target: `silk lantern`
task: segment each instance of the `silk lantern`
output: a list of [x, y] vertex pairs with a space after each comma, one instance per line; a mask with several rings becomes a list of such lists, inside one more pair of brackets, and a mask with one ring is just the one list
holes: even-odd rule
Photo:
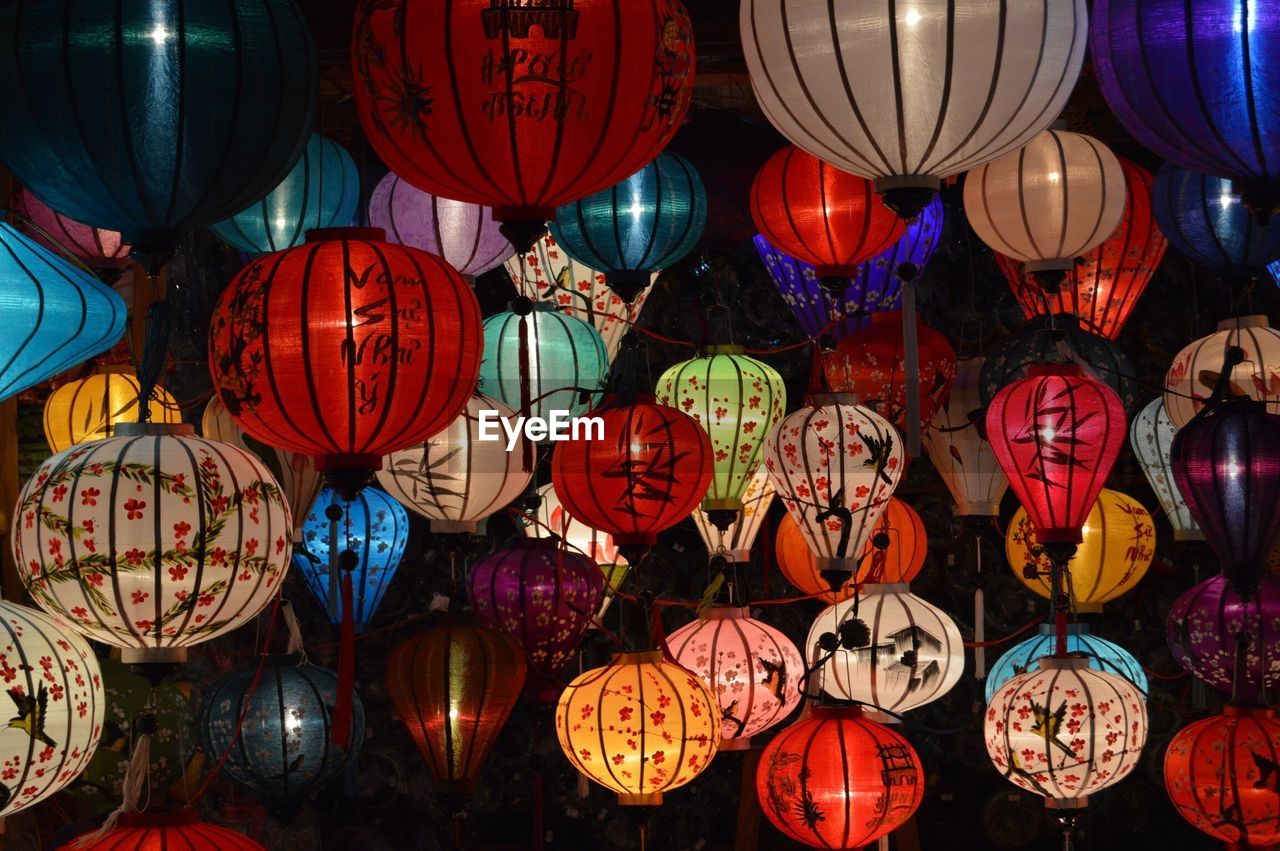
[[1261, 224], [1250, 213], [1228, 179], [1192, 172], [1167, 163], [1157, 172], [1152, 195], [1154, 215], [1161, 230], [1176, 249], [1197, 264], [1207, 267], [1221, 278], [1247, 280], [1261, 275], [1267, 264], [1280, 257], [1280, 221]]
[[586, 777], [616, 793], [621, 805], [660, 805], [666, 792], [691, 782], [706, 768], [718, 750], [721, 737], [720, 707], [715, 696], [697, 676], [676, 663], [665, 660], [661, 651], [615, 653], [610, 665], [581, 673], [564, 688], [556, 708], [555, 723], [560, 746], [571, 764]]
[[[329, 487], [321, 491], [307, 516], [293, 553], [293, 565], [302, 575], [310, 591], [335, 625], [340, 624], [345, 613], [340, 586], [338, 558], [343, 551], [352, 551], [358, 557], [352, 572], [352, 622], [357, 633], [364, 632], [373, 618], [403, 559], [409, 535], [409, 518], [403, 507], [387, 493], [375, 487], [366, 487], [349, 502]], [[339, 520], [331, 520], [328, 515], [334, 507], [342, 512]]]
[[1167, 624], [1167, 639], [1173, 657], [1178, 664], [1212, 687], [1232, 696], [1233, 702], [1242, 705], [1267, 705], [1280, 676], [1280, 580], [1264, 573], [1253, 587], [1235, 586], [1222, 574], [1203, 581], [1182, 594], [1170, 608]]
[[410, 183], [434, 194], [491, 207], [518, 251], [526, 251], [559, 206], [617, 183], [655, 158], [681, 124], [691, 96], [694, 62], [693, 28], [679, 0], [643, 0], [623, 5], [589, 0], [554, 7], [463, 0], [436, 14], [416, 0], [399, 0], [358, 8], [351, 49], [357, 108], [366, 137], [381, 160]]
[[774, 502], [775, 488], [765, 466], [762, 462], [751, 477], [742, 498], [743, 506], [736, 518], [723, 532], [709, 520], [705, 511], [694, 511], [692, 517], [710, 556], [719, 555], [735, 563], [746, 563], [750, 561], [752, 548]]
[[154, 809], [141, 812], [121, 812], [117, 815], [114, 827], [103, 835], [91, 833], [60, 847], [58, 851], [117, 851], [124, 848], [141, 849], [159, 849], [182, 848], [186, 851], [267, 851], [264, 846], [242, 834], [223, 827], [201, 821], [195, 809], [169, 810]]
[[788, 582], [806, 596], [814, 597], [828, 605], [851, 597], [857, 589], [857, 574], [847, 574], [847, 580], [833, 593], [828, 582], [819, 571], [815, 557], [792, 515], [786, 512], [779, 523], [775, 539], [775, 556], [779, 570]]
[[417, 248], [439, 256], [465, 276], [474, 277], [494, 268], [510, 258], [515, 251], [494, 220], [490, 208], [429, 194], [403, 180], [393, 172], [389, 172], [375, 185], [369, 201], [368, 218], [370, 226], [381, 228], [386, 232], [388, 241]]
[[1130, 430], [1130, 444], [1138, 463], [1157, 498], [1165, 516], [1172, 527], [1175, 541], [1205, 540], [1191, 513], [1186, 501], [1177, 486], [1173, 472], [1171, 454], [1172, 444], [1177, 431], [1165, 410], [1163, 398], [1157, 397], [1145, 406], [1133, 420]]
[[184, 662], [188, 647], [226, 633], [253, 619], [276, 595], [290, 558], [290, 512], [272, 475], [256, 457], [233, 446], [196, 438], [190, 425], [119, 424], [116, 436], [66, 450], [47, 459], [22, 489], [15, 512], [14, 557], [26, 589], [43, 609], [64, 618], [80, 634], [121, 649], [125, 662]]
[[766, 118], [793, 143], [845, 171], [872, 179], [889, 206], [909, 220], [932, 198], [943, 178], [964, 172], [1025, 145], [1057, 118], [1074, 86], [1084, 57], [1088, 16], [1084, 0], [1020, 0], [994, 5], [977, 0], [899, 5], [858, 4], [834, 14], [818, 3], [798, 8], [784, 0], [748, 0], [740, 6], [741, 39], [755, 97]]
[[474, 612], [438, 613], [428, 629], [395, 646], [388, 659], [384, 679], [397, 715], [404, 724], [426, 764], [436, 793], [448, 799], [469, 795], [476, 790], [482, 765], [515, 705], [525, 680], [526, 662], [521, 648], [507, 635], [482, 625]]
[[[138, 422], [141, 387], [133, 370], [122, 366], [98, 366], [93, 374], [61, 384], [46, 400], [43, 412], [44, 434], [51, 450], [56, 453], [75, 445], [111, 436], [117, 424]], [[163, 388], [157, 385], [150, 392], [150, 420], [159, 423], [182, 423], [182, 412], [176, 400]]]
[[1195, 721], [1176, 733], [1164, 755], [1164, 786], [1176, 810], [1194, 827], [1218, 841], [1235, 848], [1267, 848], [1280, 842], [1280, 796], [1271, 780], [1280, 759], [1280, 725], [1272, 709], [1226, 705], [1219, 714]]
[[480, 311], [474, 295], [460, 275], [439, 258], [416, 249], [384, 243], [382, 232], [373, 228], [311, 231], [305, 245], [257, 258], [238, 274], [217, 302], [210, 326], [210, 366], [216, 393], [245, 433], [267, 445], [317, 458], [317, 466], [350, 493], [373, 477], [383, 455], [422, 441], [447, 427], [465, 407], [478, 377], [481, 353]]
[[[1142, 693], [1148, 693], [1148, 681], [1141, 664], [1126, 650], [1118, 644], [1091, 633], [1087, 623], [1069, 623], [1066, 628], [1067, 653], [1081, 655], [1087, 659], [1090, 668], [1119, 676], [1129, 681]], [[990, 703], [998, 689], [1014, 677], [1040, 668], [1041, 661], [1054, 655], [1057, 639], [1057, 629], [1054, 624], [1044, 623], [1039, 626], [1037, 634], [1015, 645], [1000, 656], [985, 677], [985, 702]]]
[[[1175, 429], [1180, 429], [1189, 423], [1211, 396], [1220, 374], [1226, 368], [1230, 373], [1228, 389], [1232, 395], [1246, 396], [1266, 403], [1269, 414], [1280, 414], [1280, 332], [1270, 326], [1266, 315], [1246, 315], [1220, 321], [1215, 332], [1188, 345], [1175, 356], [1165, 377], [1164, 406], [1169, 419]], [[1243, 349], [1244, 359], [1238, 364], [1226, 364], [1228, 350], [1233, 347]]]
[[817, 707], [774, 737], [765, 748], [756, 771], [757, 794], [762, 809], [776, 828], [793, 840], [818, 848], [860, 848], [888, 835], [913, 817], [924, 796], [925, 777], [918, 755], [907, 740], [895, 731], [866, 717], [860, 707]]
[[1077, 365], [1031, 366], [1028, 377], [1007, 386], [994, 397], [986, 412], [986, 433], [997, 459], [1036, 530], [1038, 543], [1052, 548], [1081, 543], [1083, 525], [1119, 453], [1125, 434], [1124, 406], [1114, 392], [1100, 381], [1083, 375]]
[[211, 226], [213, 233], [237, 249], [253, 254], [273, 252], [302, 245], [307, 230], [350, 227], [353, 223], [360, 195], [359, 174], [354, 160], [345, 148], [331, 139], [312, 132], [300, 157], [282, 181], [263, 197], [234, 215]]
[[652, 274], [677, 263], [689, 253], [701, 237], [707, 218], [707, 196], [699, 174], [687, 160], [673, 152], [663, 152], [635, 173], [608, 188], [559, 208], [551, 225], [552, 236], [569, 255], [590, 268], [603, 270], [607, 286], [629, 304], [649, 285]]
[[238, 213], [281, 182], [300, 156], [314, 119], [319, 73], [307, 23], [294, 0], [241, 0], [195, 9], [177, 0], [167, 0], [110, 8], [81, 0], [48, 3], [24, 1], [12, 7], [13, 20], [0, 39], [0, 113], [5, 114], [5, 132], [0, 134], [0, 159], [43, 202], [80, 223], [122, 232], [134, 252], [162, 260], [173, 250], [181, 234]]
[[10, 330], [0, 347], [0, 401], [6, 399], [114, 346], [124, 333], [127, 308], [121, 297], [91, 274], [73, 266], [2, 221], [0, 226], [0, 298]]
[[[1080, 530], [1082, 539], [1066, 566], [1065, 589], [1076, 611], [1098, 613], [1104, 604], [1132, 590], [1145, 575], [1155, 556], [1156, 536], [1152, 519], [1141, 503], [1120, 492], [1104, 488], [1099, 493], [1088, 513]], [[1013, 572], [1026, 587], [1041, 597], [1052, 600], [1051, 570], [1053, 562], [1038, 539], [1037, 529], [1025, 508], [1019, 508], [1009, 523], [1005, 536], [1006, 555]], [[1034, 568], [1035, 575], [1027, 576], [1027, 568]]]
[[761, 445], [786, 410], [786, 389], [781, 375], [767, 364], [746, 355], [740, 346], [718, 345], [706, 348], [696, 357], [676, 364], [664, 372], [657, 382], [657, 397], [660, 404], [675, 408], [692, 417], [708, 433], [714, 455], [713, 476], [701, 506], [711, 523], [725, 531], [743, 509], [743, 497], [751, 478], [761, 462]]
[[985, 359], [976, 357], [958, 360], [948, 396], [937, 407], [928, 429], [924, 433], [924, 447], [935, 469], [943, 480], [956, 503], [955, 512], [957, 516], [993, 517], [998, 515], [1000, 502], [1008, 486], [1008, 480], [984, 434], [983, 405], [979, 390], [979, 377]]
[[525, 489], [532, 477], [532, 471], [523, 469], [523, 458], [532, 457], [532, 446], [522, 432], [512, 449], [508, 451], [506, 434], [496, 439], [482, 439], [484, 430], [482, 418], [487, 410], [514, 422], [515, 412], [495, 399], [477, 393], [469, 400], [465, 409], [448, 427], [420, 444], [391, 453], [377, 476], [379, 484], [393, 497], [416, 513], [430, 519], [432, 532], [475, 534], [480, 522], [513, 502]]
[[66, 250], [94, 270], [122, 270], [129, 265], [130, 246], [124, 242], [118, 232], [81, 224], [50, 208], [25, 188], [20, 188], [14, 198], [15, 213], [35, 227], [25, 228], [36, 242], [56, 253], [60, 250]]
[[596, 617], [598, 621], [612, 601], [616, 590], [620, 587], [630, 570], [630, 565], [626, 557], [619, 550], [610, 534], [596, 530], [577, 520], [565, 510], [556, 494], [553, 483], [548, 483], [536, 489], [537, 507], [532, 513], [526, 512], [522, 530], [526, 536], [544, 538], [555, 536], [563, 540], [567, 547], [594, 560], [604, 576], [604, 595]]

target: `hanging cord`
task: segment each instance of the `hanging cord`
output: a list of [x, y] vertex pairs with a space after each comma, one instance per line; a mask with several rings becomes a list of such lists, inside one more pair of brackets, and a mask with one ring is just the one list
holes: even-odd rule
[[[136, 371], [139, 384], [138, 397], [139, 422], [145, 423], [150, 422], [152, 402], [157, 384], [164, 369], [168, 353], [171, 319], [171, 313], [167, 299], [161, 298], [152, 302], [148, 310], [143, 350], [137, 361]], [[148, 279], [154, 295], [159, 287], [158, 275], [152, 274]]]
[[302, 632], [291, 602], [286, 600], [282, 605], [282, 616], [288, 632], [288, 641], [286, 653], [290, 655], [297, 655], [301, 656], [299, 664], [307, 664], [308, 660], [303, 641]]
[[150, 797], [149, 775], [150, 749], [151, 737], [157, 727], [154, 715], [147, 714], [138, 716], [133, 723], [137, 730], [131, 728], [130, 735], [138, 734], [133, 744], [133, 750], [122, 786], [122, 804], [111, 812], [99, 828], [94, 833], [77, 842], [93, 845], [115, 829], [122, 814], [138, 812], [146, 807], [139, 808], [139, 804], [145, 785], [148, 801]]
[[903, 313], [902, 311], [905, 384], [905, 449], [908, 461], [921, 456], [920, 370], [915, 280], [919, 271], [913, 263], [901, 263], [895, 271], [901, 282]]

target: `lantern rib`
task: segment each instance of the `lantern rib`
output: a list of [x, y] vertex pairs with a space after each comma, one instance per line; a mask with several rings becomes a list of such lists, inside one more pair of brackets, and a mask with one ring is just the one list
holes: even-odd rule
[[[845, 780], [844, 785], [847, 793], [850, 773], [850, 756], [847, 745], [848, 737], [853, 731], [846, 731], [846, 718], [838, 716], [835, 720], [837, 728], [836, 742], [839, 752], [841, 768], [841, 775]], [[839, 848], [849, 848], [852, 844], [851, 830], [853, 819], [853, 806], [852, 795], [846, 793], [842, 795], [844, 812], [842, 822], [842, 836]], [[858, 722], [850, 721], [849, 726], [859, 726]], [[877, 821], [874, 829], [878, 829], [883, 822]], [[885, 795], [885, 807], [887, 808], [887, 795]], [[891, 8], [894, 0], [890, 0]]]
[[[268, 307], [272, 297], [273, 284], [286, 256], [283, 252], [272, 256], [275, 265], [259, 280], [264, 290], [261, 329], [263, 361], [267, 376], [266, 381], [270, 388], [278, 410], [285, 411], [290, 409], [280, 392], [281, 388], [272, 366], [271, 323], [264, 318], [270, 312]], [[300, 296], [297, 307], [299, 314], [299, 349], [304, 352], [310, 351], [310, 330], [308, 319], [311, 313], [312, 283], [312, 271], [320, 244], [305, 247], [305, 257]], [[304, 372], [308, 400], [314, 417], [313, 422], [323, 434], [323, 442], [336, 449], [338, 446], [320, 409], [316, 378], [313, 372], [311, 358], [304, 358]], [[284, 417], [280, 420], [289, 424], [303, 441], [292, 446], [295, 451], [306, 451], [306, 433], [295, 424], [292, 417]], [[250, 410], [266, 431], [269, 425], [258, 414], [255, 407]], [[348, 302], [346, 315], [350, 316], [350, 306]]]
[[[161, 557], [162, 543], [165, 531], [162, 524], [161, 510], [163, 493], [161, 479], [157, 474], [155, 478], [153, 498], [154, 518], [154, 538], [157, 548], [157, 560]], [[155, 566], [155, 581], [152, 594], [155, 605], [156, 647], [162, 646], [162, 627], [165, 613], [161, 606], [163, 595], [163, 576], [158, 562]], [[196, 498], [197, 508], [197, 539], [203, 542], [207, 533], [207, 507], [203, 488], [197, 488]], [[175, 639], [170, 642], [171, 646], [190, 624], [198, 603], [198, 593], [189, 597], [182, 620], [174, 632]], [[228, 587], [217, 610], [210, 615], [209, 621], [213, 623], [229, 597], [239, 570], [240, 547], [236, 546], [234, 556], [237, 564], [228, 581]], [[199, 589], [204, 587], [205, 549], [202, 545], [196, 555], [197, 561], [192, 588]], [[198, 475], [199, 465], [186, 442], [179, 442], [194, 476]], [[160, 440], [154, 439], [154, 469], [161, 470]], [[237, 511], [238, 526], [235, 540], [239, 543], [243, 542], [243, 519]], [[218, 453], [223, 469], [231, 473], [225, 457]], [[239, 493], [238, 483], [233, 480], [232, 493]], [[212, 450], [212, 444], [201, 443]]]
[[[484, 181], [496, 196], [501, 197], [506, 193], [485, 167], [477, 151], [462, 103], [462, 98], [456, 75], [450, 73], [449, 78], [457, 136], [461, 138], [474, 168], [474, 176]], [[444, 177], [457, 178], [457, 186], [449, 191], [432, 193], [453, 197], [464, 198], [474, 196], [474, 188], [466, 186], [467, 180], [458, 168], [441, 155], [430, 141], [431, 133], [419, 132], [415, 136], [442, 168], [432, 170], [432, 178], [441, 182], [442, 189], [452, 182]], [[451, 68], [462, 67], [454, 53], [453, 34], [454, 0], [445, 0], [443, 10], [436, 23], [445, 22], [440, 28], [444, 44], [445, 66]], [[409, 39], [403, 36], [412, 30], [407, 19], [410, 7], [407, 3], [399, 12], [404, 14], [403, 23], [399, 28], [401, 72], [405, 80], [412, 74], [408, 53]], [[517, 157], [513, 153], [513, 178], [516, 183], [516, 195], [521, 203], [525, 203], [527, 195]], [[505, 30], [502, 37], [503, 57], [509, 56], [509, 35]], [[505, 73], [507, 86], [506, 93], [510, 104], [512, 72]], [[361, 111], [362, 116], [375, 117], [380, 113], [376, 107]], [[392, 145], [393, 136], [378, 120], [379, 127]], [[515, 135], [514, 123], [508, 118], [508, 125], [511, 135]], [[407, 154], [396, 144], [397, 153], [408, 158]]]
[[[1240, 174], [1252, 174], [1256, 173], [1227, 142], [1216, 122], [1207, 102], [1206, 95], [1201, 84], [1196, 58], [1196, 35], [1188, 4], [1185, 8], [1183, 16], [1186, 25], [1185, 46], [1187, 54], [1188, 80], [1204, 126], [1216, 141], [1218, 150], [1213, 158], [1222, 162], [1221, 154], [1226, 154], [1238, 164]], [[1248, 78], [1247, 23], [1241, 22], [1242, 35], [1246, 41], [1244, 52], [1244, 68], [1247, 83]], [[1256, 112], [1250, 109], [1251, 122], [1256, 132]], [[1237, 173], [1235, 168], [1230, 168], [1228, 174]], [[1245, 92], [1247, 101], [1251, 101], [1246, 87]], [[1248, 0], [1244, 0], [1246, 8]]]

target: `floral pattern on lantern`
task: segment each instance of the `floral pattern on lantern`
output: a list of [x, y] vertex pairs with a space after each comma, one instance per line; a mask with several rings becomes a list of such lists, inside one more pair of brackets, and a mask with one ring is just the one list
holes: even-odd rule
[[[1145, 695], [1148, 691], [1148, 681], [1142, 666], [1127, 650], [1115, 643], [1091, 633], [1087, 623], [1069, 623], [1066, 628], [1067, 653], [1085, 656], [1090, 668], [1119, 676], [1129, 681]], [[985, 700], [989, 703], [999, 688], [1016, 676], [1039, 669], [1041, 660], [1054, 655], [1057, 633], [1054, 624], [1044, 623], [1039, 626], [1037, 634], [1017, 644], [1000, 656], [985, 677]]]
[[1130, 445], [1147, 480], [1158, 499], [1161, 507], [1173, 530], [1175, 541], [1204, 540], [1204, 536], [1193, 518], [1185, 500], [1176, 484], [1171, 463], [1172, 444], [1177, 431], [1165, 410], [1163, 398], [1158, 397], [1150, 402], [1134, 417], [1130, 430]]
[[[133, 423], [138, 422], [140, 385], [132, 368], [111, 366], [101, 367], [91, 375], [66, 382], [55, 389], [46, 400], [43, 412], [44, 434], [51, 449], [55, 454], [76, 445], [111, 436], [117, 423]], [[177, 401], [162, 387], [154, 385], [149, 402], [150, 421], [158, 423], [182, 423], [182, 413]]]
[[[1222, 575], [1205, 580], [1182, 594], [1170, 608], [1167, 624], [1167, 639], [1173, 658], [1181, 666], [1212, 687], [1230, 696], [1239, 705], [1267, 705], [1280, 679], [1280, 579], [1263, 574], [1252, 589], [1238, 588]], [[1243, 653], [1237, 677], [1237, 660], [1241, 649]]]
[[736, 518], [723, 533], [709, 521], [705, 511], [697, 510], [691, 515], [710, 556], [723, 555], [726, 559], [738, 563], [750, 562], [752, 547], [775, 499], [775, 488], [765, 465], [761, 463], [751, 477], [742, 496], [743, 506]]
[[555, 492], [553, 483], [547, 483], [536, 490], [538, 505], [533, 512], [526, 511], [520, 528], [527, 537], [546, 538], [554, 536], [564, 541], [565, 546], [594, 560], [605, 577], [604, 595], [596, 620], [604, 614], [631, 568], [627, 559], [619, 550], [609, 533], [596, 530], [577, 520], [565, 510]]
[[956, 516], [994, 517], [998, 515], [1000, 503], [1009, 483], [985, 435], [985, 423], [981, 422], [984, 404], [980, 398], [979, 379], [984, 357], [959, 359], [948, 397], [940, 403], [923, 437], [924, 447], [935, 469], [946, 485], [956, 504]]
[[1280, 332], [1270, 326], [1266, 315], [1248, 315], [1220, 321], [1215, 332], [1186, 346], [1174, 358], [1164, 380], [1164, 397], [1165, 411], [1175, 430], [1182, 428], [1200, 411], [1212, 394], [1216, 382], [1223, 369], [1228, 347], [1240, 347], [1244, 353], [1244, 361], [1231, 367], [1229, 391], [1233, 394], [1246, 396], [1265, 403], [1269, 413], [1280, 414]]

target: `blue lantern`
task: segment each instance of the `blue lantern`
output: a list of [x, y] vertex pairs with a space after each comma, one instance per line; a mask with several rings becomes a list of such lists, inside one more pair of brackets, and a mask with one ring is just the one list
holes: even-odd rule
[[604, 273], [606, 284], [628, 304], [649, 284], [651, 273], [668, 267], [686, 256], [701, 236], [707, 217], [707, 198], [701, 178], [689, 162], [677, 154], [665, 151], [636, 173], [609, 188], [559, 208], [551, 225], [551, 235], [573, 260]]
[[337, 674], [305, 662], [300, 655], [268, 655], [256, 688], [252, 687], [256, 666], [232, 673], [215, 682], [207, 693], [199, 726], [203, 748], [211, 760], [229, 754], [223, 767], [229, 777], [258, 795], [272, 808], [289, 808], [327, 784], [356, 758], [364, 738], [364, 710], [358, 694], [352, 694], [350, 746], [344, 748], [331, 742], [332, 713], [337, 701]]
[[1193, 261], [1209, 268], [1224, 277], [1249, 277], [1260, 272], [1268, 263], [1280, 257], [1280, 218], [1261, 227], [1233, 191], [1230, 180], [1201, 174], [1167, 163], [1157, 172], [1152, 193], [1153, 214], [1160, 229], [1172, 245]]
[[[1089, 667], [1125, 678], [1145, 694], [1148, 689], [1148, 682], [1142, 667], [1130, 653], [1115, 643], [1091, 634], [1086, 624], [1067, 625], [1067, 652], [1085, 654], [1089, 660]], [[1038, 634], [1016, 645], [1004, 653], [989, 670], [985, 682], [986, 703], [990, 703], [996, 692], [1013, 677], [1039, 668], [1039, 659], [1054, 654], [1056, 646], [1056, 632], [1052, 624], [1041, 624]]]
[[344, 500], [331, 488], [325, 487], [317, 497], [303, 526], [301, 541], [295, 541], [292, 559], [297, 570], [301, 572], [308, 586], [335, 624], [340, 623], [342, 614], [337, 555], [348, 549], [357, 554], [358, 562], [352, 573], [352, 614], [356, 632], [363, 632], [374, 615], [403, 557], [408, 537], [409, 520], [406, 510], [384, 491], [368, 485], [350, 502]]
[[122, 297], [91, 274], [73, 266], [5, 223], [0, 222], [0, 315], [4, 316], [5, 334], [0, 337], [0, 400], [6, 399], [66, 369], [80, 363], [112, 347], [124, 333], [127, 309]]
[[302, 155], [284, 180], [261, 199], [237, 214], [212, 226], [213, 232], [232, 246], [253, 254], [267, 253], [298, 246], [304, 242], [306, 230], [350, 226], [354, 220], [360, 193], [359, 175], [353, 159], [343, 146], [318, 134], [312, 134]]

